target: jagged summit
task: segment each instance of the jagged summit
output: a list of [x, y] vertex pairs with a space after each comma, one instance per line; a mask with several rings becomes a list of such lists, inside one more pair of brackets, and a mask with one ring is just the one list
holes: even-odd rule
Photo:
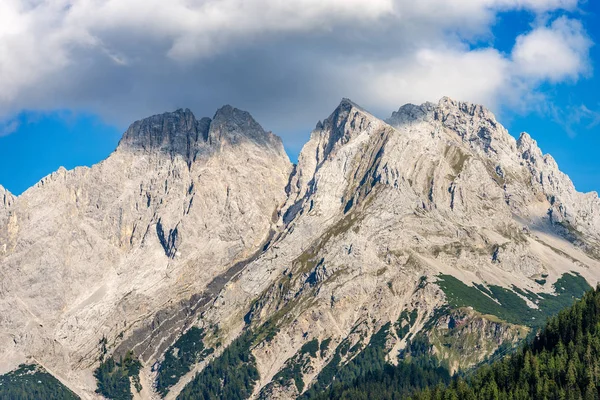
[[241, 110], [230, 105], [226, 105], [217, 110], [210, 124], [209, 139], [215, 142], [225, 140], [231, 143], [238, 143], [241, 139], [246, 138], [263, 145], [282, 147], [281, 139], [272, 133], [265, 131], [261, 125], [253, 118], [249, 112]]
[[341, 108], [348, 109], [355, 108], [365, 113], [370, 113], [364, 109], [364, 108], [348, 98], [342, 98], [337, 108]]
[[318, 125], [312, 135], [325, 135], [321, 141], [321, 151], [318, 157], [322, 160], [326, 159], [335, 146], [342, 146], [350, 141], [353, 137], [366, 129], [368, 125], [373, 123], [378, 124], [383, 122], [372, 115], [363, 108], [347, 98], [343, 98], [338, 106], [328, 118]]
[[398, 125], [409, 122], [424, 118], [428, 113], [434, 110], [435, 104], [433, 103], [427, 102], [420, 105], [417, 105], [409, 103], [402, 106], [396, 111], [392, 113], [391, 117], [385, 121], [391, 125]]
[[480, 118], [487, 118], [495, 121], [495, 116], [490, 110], [483, 106], [478, 104], [462, 101], [458, 101], [444, 95], [437, 103], [427, 101], [419, 105], [408, 103], [400, 107], [398, 111], [394, 111], [391, 116], [385, 121], [393, 125], [399, 125], [419, 120], [436, 118], [444, 120], [451, 116], [458, 114], [464, 114], [472, 117], [476, 116]]
[[238, 144], [248, 139], [257, 144], [273, 147], [278, 151], [284, 149], [281, 140], [273, 134], [264, 130], [253, 118], [248, 112], [240, 110], [229, 105], [226, 105], [217, 110], [212, 120], [206, 117], [198, 120], [192, 112], [187, 108], [152, 116], [135, 122], [127, 129], [120, 142], [118, 149], [151, 152], [159, 151], [172, 156], [181, 155], [190, 162], [194, 161], [198, 153], [218, 149], [223, 143]]
[[210, 118], [204, 118], [198, 121], [192, 112], [188, 109], [179, 109], [174, 112], [169, 112], [152, 116], [135, 122], [131, 125], [124, 134], [119, 144], [120, 149], [142, 150], [147, 151], [159, 150], [171, 153], [177, 153], [188, 156], [191, 144], [200, 141], [206, 141], [208, 136], [208, 129], [210, 122]]

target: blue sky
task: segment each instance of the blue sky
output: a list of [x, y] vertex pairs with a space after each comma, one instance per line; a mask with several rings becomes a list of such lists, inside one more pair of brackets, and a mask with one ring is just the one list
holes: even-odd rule
[[[301, 10], [278, 9], [278, 1], [258, 0], [255, 9], [245, 10], [240, 2], [241, 16], [230, 15], [232, 23], [198, 30], [195, 19], [209, 18], [189, 5], [177, 15], [179, 0], [163, 11], [159, 20], [136, 20], [140, 13], [132, 14], [139, 2], [122, 0], [115, 6], [95, 9], [86, 1], [48, 0], [39, 8], [26, 7], [21, 0], [7, 0], [0, 8], [0, 62], [0, 153], [0, 184], [17, 195], [60, 166], [68, 168], [97, 163], [112, 153], [129, 122], [156, 113], [189, 106], [198, 117], [211, 116], [218, 107], [226, 103], [249, 110], [265, 128], [281, 135], [293, 161], [317, 121], [326, 117], [343, 97], [349, 97], [383, 119], [405, 102], [435, 101], [443, 95], [488, 105], [514, 136], [525, 130], [537, 140], [543, 151], [552, 154], [580, 191], [600, 191], [600, 162], [596, 153], [600, 142], [600, 71], [596, 70], [600, 55], [599, 5], [594, 1], [558, 0], [488, 0], [470, 3], [467, 9], [461, 1], [426, 0], [420, 9], [403, 0], [374, 0], [367, 3], [356, 0], [300, 0]], [[229, 10], [241, 0], [219, 0]], [[158, 8], [162, 2], [149, 1]]]
[[[600, 147], [600, 72], [600, 47], [596, 45], [590, 49], [591, 69], [589, 75], [582, 77], [576, 82], [567, 82], [547, 86], [543, 89], [549, 100], [548, 105], [555, 110], [542, 109], [526, 112], [519, 110], [504, 109], [498, 117], [512, 135], [516, 137], [523, 131], [530, 133], [538, 143], [544, 153], [549, 153], [556, 159], [562, 171], [569, 175], [579, 191], [600, 191], [600, 157], [598, 151]], [[513, 27], [529, 23], [530, 17], [523, 13], [509, 13], [501, 18], [500, 22], [494, 30], [499, 46], [505, 50], [511, 47], [514, 40]], [[600, 45], [600, 5], [596, 2], [591, 1], [581, 7], [583, 12], [581, 18], [592, 41]], [[589, 109], [590, 113], [583, 113], [582, 107]]]

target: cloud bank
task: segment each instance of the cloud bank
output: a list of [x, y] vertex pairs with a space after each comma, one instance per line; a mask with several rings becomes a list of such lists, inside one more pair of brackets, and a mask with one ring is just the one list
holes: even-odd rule
[[[179, 107], [190, 107], [199, 115], [209, 115], [220, 105], [229, 103], [252, 112], [269, 129], [283, 133], [315, 121], [345, 96], [384, 116], [404, 103], [439, 99], [443, 94], [496, 107], [525, 107], [542, 94], [537, 90], [541, 85], [575, 81], [591, 72], [589, 50], [593, 44], [581, 23], [575, 18], [578, 0], [306, 0], [3, 0], [0, 5], [0, 119], [11, 128], [11, 117], [23, 110], [69, 109], [97, 113], [110, 123], [124, 125], [137, 118]], [[522, 32], [516, 32], [513, 49], [494, 49], [492, 30], [500, 14], [518, 11], [532, 13], [534, 22]]]

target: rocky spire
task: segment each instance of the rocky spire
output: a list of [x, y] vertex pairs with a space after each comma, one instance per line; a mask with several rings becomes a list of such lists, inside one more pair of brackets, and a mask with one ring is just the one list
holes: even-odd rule
[[427, 119], [428, 114], [431, 117], [436, 105], [430, 102], [427, 102], [421, 105], [416, 105], [409, 103], [404, 105], [399, 108], [399, 110], [392, 113], [391, 117], [386, 120], [387, 123], [393, 126], [399, 126], [410, 123], [416, 121]]
[[456, 101], [448, 97], [442, 97], [437, 104], [429, 102], [419, 105], [407, 104], [403, 106], [389, 118], [386, 122], [397, 128], [407, 125], [427, 122], [440, 124], [449, 131], [458, 136], [460, 140], [479, 152], [480, 150], [488, 156], [501, 153], [512, 153], [515, 149], [515, 141], [496, 119], [493, 113], [488, 109], [480, 105], [467, 102]]
[[347, 143], [356, 135], [365, 130], [369, 123], [374, 122], [381, 122], [355, 103], [349, 99], [343, 98], [338, 106], [330, 116], [322, 122], [319, 122], [312, 136], [311, 141], [316, 135], [320, 137], [319, 150], [317, 157], [321, 162], [326, 159], [336, 146], [342, 146]]
[[336, 152], [362, 133], [374, 131], [375, 127], [388, 126], [384, 123], [347, 98], [343, 98], [340, 103], [329, 117], [323, 121], [319, 121], [312, 133], [310, 139], [303, 148], [299, 156], [297, 168], [291, 177], [288, 189], [290, 196], [286, 213], [283, 221], [291, 221], [301, 209], [304, 203], [315, 189], [317, 173], [322, 166], [327, 164], [328, 159], [335, 156]]
[[265, 131], [259, 123], [248, 112], [235, 108], [230, 105], [226, 105], [217, 110], [210, 124], [208, 135], [208, 141], [214, 145], [221, 143], [237, 144], [245, 140], [250, 140], [258, 144], [277, 148], [277, 150], [283, 150], [283, 145], [280, 138], [270, 132]]
[[135, 122], [128, 128], [120, 142], [119, 149], [151, 151], [163, 151], [172, 155], [179, 154], [189, 158], [191, 149], [195, 143], [206, 141], [210, 123], [210, 119], [204, 118], [198, 121], [189, 109], [180, 109], [174, 112], [170, 112], [152, 116]]
[[278, 152], [284, 153], [283, 145], [279, 137], [263, 129], [252, 117], [248, 112], [226, 105], [219, 109], [212, 120], [208, 118], [197, 119], [189, 109], [184, 109], [152, 116], [135, 122], [128, 128], [120, 142], [119, 149], [123, 150], [153, 152], [159, 151], [173, 156], [180, 155], [190, 162], [194, 161], [198, 152], [216, 150], [224, 144], [238, 144], [244, 141], [249, 140], [260, 145], [275, 147]]
[[538, 146], [536, 141], [526, 132], [522, 132], [517, 142], [517, 147], [523, 159], [526, 160], [535, 165], [537, 165], [538, 161], [543, 161], [543, 155], [541, 150]]

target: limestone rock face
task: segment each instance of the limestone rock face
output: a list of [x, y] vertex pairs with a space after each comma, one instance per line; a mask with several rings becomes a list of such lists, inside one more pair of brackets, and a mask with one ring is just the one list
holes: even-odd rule
[[163, 345], [168, 346], [171, 335], [177, 335], [195, 310], [211, 292], [217, 292], [226, 281], [219, 281], [235, 264], [251, 256], [268, 240], [279, 209], [286, 199], [285, 187], [292, 167], [278, 138], [262, 129], [249, 114], [227, 106], [217, 112], [214, 119], [197, 120], [188, 109], [155, 116], [131, 124], [117, 150], [106, 160], [91, 168], [59, 169], [16, 198], [2, 190], [0, 206], [0, 222], [0, 275], [3, 281], [0, 296], [1, 333], [0, 344], [4, 370], [30, 356], [67, 381], [84, 397], [92, 396], [96, 385], [90, 371], [98, 359], [99, 341], [105, 336], [116, 352], [133, 349], [145, 361], [151, 360]]
[[[164, 351], [192, 324], [205, 329], [207, 343], [227, 345], [245, 328], [272, 328], [271, 335], [252, 346], [260, 376], [253, 398], [292, 398], [313, 384], [322, 368], [332, 360], [340, 343], [359, 348], [386, 323], [399, 324], [387, 339], [389, 362], [396, 363], [409, 333], [415, 334], [433, 325], [448, 331], [451, 317], [462, 321], [454, 342], [463, 345], [475, 337], [482, 351], [473, 356], [450, 349], [443, 356], [456, 368], [469, 366], [497, 350], [504, 343], [518, 341], [525, 331], [462, 309], [438, 319], [435, 312], [449, 303], [438, 281], [439, 274], [450, 275], [469, 285], [483, 284], [532, 293], [553, 292], [552, 285], [565, 273], [575, 271], [593, 285], [600, 280], [600, 201], [595, 193], [582, 194], [526, 133], [516, 141], [485, 107], [444, 98], [437, 103], [403, 106], [384, 122], [347, 99], [313, 130], [294, 167], [290, 164], [279, 138], [263, 129], [249, 114], [226, 105], [211, 118], [196, 119], [188, 109], [136, 121], [127, 131], [114, 154], [93, 168], [60, 169], [17, 198], [0, 190], [0, 359], [7, 370], [30, 356], [86, 398], [93, 398], [95, 385], [91, 372], [97, 365], [100, 340], [105, 337], [116, 356], [132, 349], [143, 363], [143, 382], [152, 382]], [[283, 385], [273, 377], [293, 361], [302, 363], [303, 386]], [[329, 341], [329, 347], [313, 358], [297, 354], [310, 340]], [[172, 387], [167, 398], [174, 398], [204, 365], [204, 361]], [[144, 398], [159, 398], [150, 387]], [[402, 311], [410, 311], [410, 322], [402, 320]]]

